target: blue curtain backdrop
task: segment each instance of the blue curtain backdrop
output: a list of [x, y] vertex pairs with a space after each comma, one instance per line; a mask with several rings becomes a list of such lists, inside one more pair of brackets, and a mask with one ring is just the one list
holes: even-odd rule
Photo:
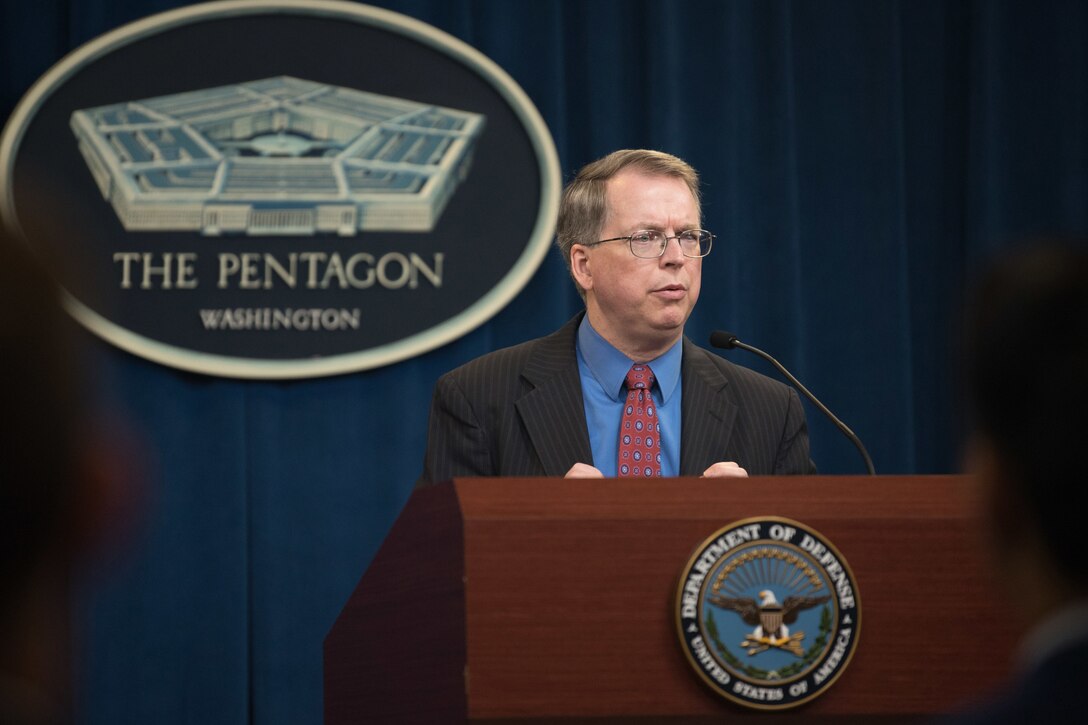
[[[618, 147], [654, 147], [681, 155], [703, 173], [705, 223], [720, 239], [705, 265], [702, 297], [687, 330], [701, 344], [713, 328], [728, 328], [776, 355], [863, 437], [881, 473], [936, 473], [956, 470], [961, 419], [954, 369], [955, 314], [970, 278], [993, 252], [1028, 234], [1088, 232], [1088, 6], [1083, 2], [915, 1], [702, 2], [678, 0], [381, 0], [371, 3], [423, 20], [473, 45], [506, 69], [535, 102], [554, 135], [565, 177], [583, 164]], [[432, 353], [382, 369], [310, 381], [248, 382], [181, 373], [92, 342], [102, 383], [151, 449], [148, 518], [119, 566], [94, 592], [78, 620], [83, 630], [81, 715], [89, 723], [320, 723], [322, 639], [410, 492], [420, 468], [432, 384], [438, 375], [482, 353], [549, 332], [581, 308], [560, 259], [552, 255], [514, 302], [481, 328]], [[184, 4], [162, 0], [3, 0], [0, 115], [6, 116], [37, 77], [76, 46], [131, 20]], [[822, 473], [862, 472], [857, 453], [816, 411], [808, 408], [814, 457]], [[1010, 341], [1010, 354], [1030, 354], [1029, 341]]]

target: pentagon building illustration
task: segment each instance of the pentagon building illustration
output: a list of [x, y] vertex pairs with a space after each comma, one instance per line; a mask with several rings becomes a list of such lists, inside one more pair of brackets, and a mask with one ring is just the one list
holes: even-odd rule
[[82, 154], [104, 198], [110, 201], [126, 231], [198, 230], [204, 234], [297, 235], [332, 233], [350, 237], [360, 230], [431, 231], [460, 183], [468, 176], [476, 141], [486, 124], [483, 115], [284, 76], [75, 111], [70, 121]]

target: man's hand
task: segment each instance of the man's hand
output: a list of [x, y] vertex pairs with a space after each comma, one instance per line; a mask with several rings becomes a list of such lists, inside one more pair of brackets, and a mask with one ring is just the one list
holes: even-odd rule
[[604, 477], [601, 471], [591, 465], [582, 463], [575, 463], [563, 478], [602, 478]]
[[731, 461], [727, 462], [717, 462], [712, 465], [703, 472], [702, 477], [748, 477], [747, 471], [734, 462]]

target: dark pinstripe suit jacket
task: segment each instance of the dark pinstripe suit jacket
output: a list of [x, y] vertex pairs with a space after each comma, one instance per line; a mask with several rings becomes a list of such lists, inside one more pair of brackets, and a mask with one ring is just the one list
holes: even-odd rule
[[[458, 476], [563, 476], [575, 462], [593, 463], [574, 344], [581, 314], [553, 334], [480, 357], [442, 376], [436, 384], [430, 415], [428, 445], [420, 483], [438, 482]], [[715, 356], [685, 338], [683, 343], [682, 386], [681, 475], [697, 476], [716, 461], [735, 461], [753, 475], [813, 473], [804, 411], [794, 389]]]

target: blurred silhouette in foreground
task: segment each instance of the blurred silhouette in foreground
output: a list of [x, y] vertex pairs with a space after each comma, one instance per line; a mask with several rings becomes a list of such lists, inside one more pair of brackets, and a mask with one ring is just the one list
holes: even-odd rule
[[107, 533], [115, 536], [120, 512], [128, 510], [127, 494], [133, 481], [122, 473], [122, 459], [100, 425], [90, 423], [87, 391], [80, 381], [81, 369], [73, 344], [72, 323], [61, 309], [57, 287], [35, 259], [8, 233], [0, 229], [0, 438], [3, 442], [0, 451], [0, 724], [71, 722], [73, 697], [71, 605], [72, 589]]
[[[1083, 247], [1040, 245], [1007, 255], [993, 266], [977, 288], [966, 317], [967, 374], [974, 420], [967, 462], [976, 479], [985, 541], [1011, 615], [1023, 615], [1030, 629], [1020, 648], [1015, 677], [994, 699], [942, 720], [949, 723], [1085, 723], [1084, 687], [1088, 686], [1088, 558], [1085, 554], [1085, 508], [1077, 502], [1085, 484], [1085, 463], [1088, 452], [1088, 251]], [[963, 657], [987, 657], [984, 641], [977, 651], [960, 653]]]

